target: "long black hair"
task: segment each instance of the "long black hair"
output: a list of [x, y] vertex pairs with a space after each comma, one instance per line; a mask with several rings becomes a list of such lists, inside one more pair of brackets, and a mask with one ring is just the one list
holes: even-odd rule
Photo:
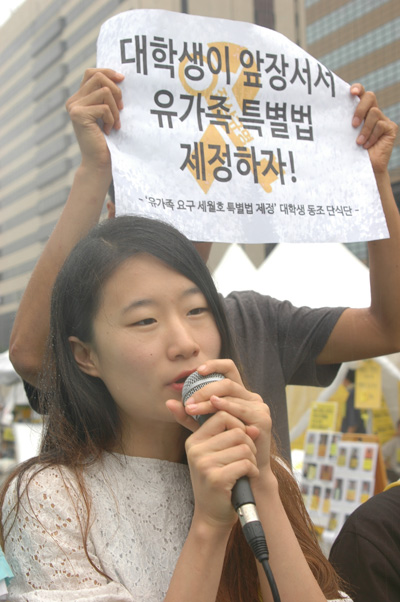
[[[144, 253], [154, 256], [193, 282], [206, 297], [221, 337], [221, 357], [230, 357], [237, 361], [231, 334], [220, 299], [209, 271], [191, 242], [175, 228], [158, 220], [134, 216], [122, 216], [104, 222], [93, 228], [86, 238], [79, 242], [68, 257], [56, 280], [52, 294], [49, 348], [44, 368], [41, 389], [48, 415], [42, 449], [43, 453], [60, 454], [59, 462], [63, 463], [64, 443], [65, 436], [70, 451], [73, 440], [75, 456], [80, 464], [84, 458], [92, 458], [99, 455], [101, 450], [113, 448], [120, 434], [119, 419], [116, 405], [102, 380], [88, 375], [81, 371], [74, 358], [68, 339], [72, 334], [84, 342], [91, 342], [93, 338], [92, 324], [98, 309], [104, 285], [119, 266], [130, 257]], [[67, 463], [74, 462], [71, 457], [66, 456]]]

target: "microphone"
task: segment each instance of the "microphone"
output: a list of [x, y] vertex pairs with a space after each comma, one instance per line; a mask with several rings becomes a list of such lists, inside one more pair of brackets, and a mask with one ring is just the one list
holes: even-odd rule
[[[269, 554], [262, 526], [258, 515], [254, 498], [248, 477], [244, 476], [238, 479], [232, 490], [231, 502], [237, 513], [246, 539], [253, 551], [257, 559], [261, 562], [268, 560]], [[184, 407], [187, 401], [194, 393], [210, 383], [219, 381], [225, 378], [221, 373], [214, 373], [204, 376], [200, 375], [198, 372], [194, 372], [185, 380], [182, 392], [182, 399]], [[194, 416], [195, 420], [201, 425], [213, 414]]]
[[[194, 372], [187, 377], [184, 383], [182, 391], [182, 400], [184, 407], [188, 399], [196, 392], [208, 384], [214, 382], [216, 382], [225, 378], [222, 374], [218, 373], [212, 373], [206, 376], [201, 376], [198, 372]], [[207, 415], [196, 415], [192, 417], [201, 425], [213, 414], [209, 414]]]

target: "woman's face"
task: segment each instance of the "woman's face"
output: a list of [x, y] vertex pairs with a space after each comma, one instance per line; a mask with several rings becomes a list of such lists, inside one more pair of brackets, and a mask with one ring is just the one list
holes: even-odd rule
[[155, 421], [176, 422], [165, 406], [165, 401], [170, 398], [181, 399], [183, 380], [207, 360], [219, 357], [221, 345], [220, 337], [215, 321], [204, 296], [192, 282], [159, 260], [149, 255], [144, 254], [127, 259], [114, 273], [104, 286], [99, 308], [93, 323], [93, 341], [89, 346], [90, 368], [87, 372], [102, 379], [118, 406], [121, 417], [121, 423], [148, 424]]

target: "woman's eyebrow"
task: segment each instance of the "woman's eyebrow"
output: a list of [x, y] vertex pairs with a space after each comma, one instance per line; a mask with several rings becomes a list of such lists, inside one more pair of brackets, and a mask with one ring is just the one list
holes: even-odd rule
[[181, 295], [182, 298], [190, 296], [199, 294], [203, 294], [201, 290], [196, 285], [185, 290]]
[[156, 305], [156, 304], [155, 300], [149, 299], [143, 298], [145, 299], [140, 299], [133, 301], [127, 305], [127, 306], [122, 309], [122, 314], [124, 314], [132, 310], [132, 309], [136, 309], [142, 307], [152, 306]]

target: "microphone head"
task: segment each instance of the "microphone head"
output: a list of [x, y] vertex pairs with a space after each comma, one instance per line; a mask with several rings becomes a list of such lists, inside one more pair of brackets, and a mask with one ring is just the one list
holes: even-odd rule
[[216, 382], [225, 378], [222, 374], [218, 373], [212, 373], [208, 375], [204, 376], [200, 375], [197, 371], [189, 375], [185, 381], [182, 391], [182, 397], [183, 405], [185, 405], [187, 400], [196, 392], [208, 384], [214, 382]]

